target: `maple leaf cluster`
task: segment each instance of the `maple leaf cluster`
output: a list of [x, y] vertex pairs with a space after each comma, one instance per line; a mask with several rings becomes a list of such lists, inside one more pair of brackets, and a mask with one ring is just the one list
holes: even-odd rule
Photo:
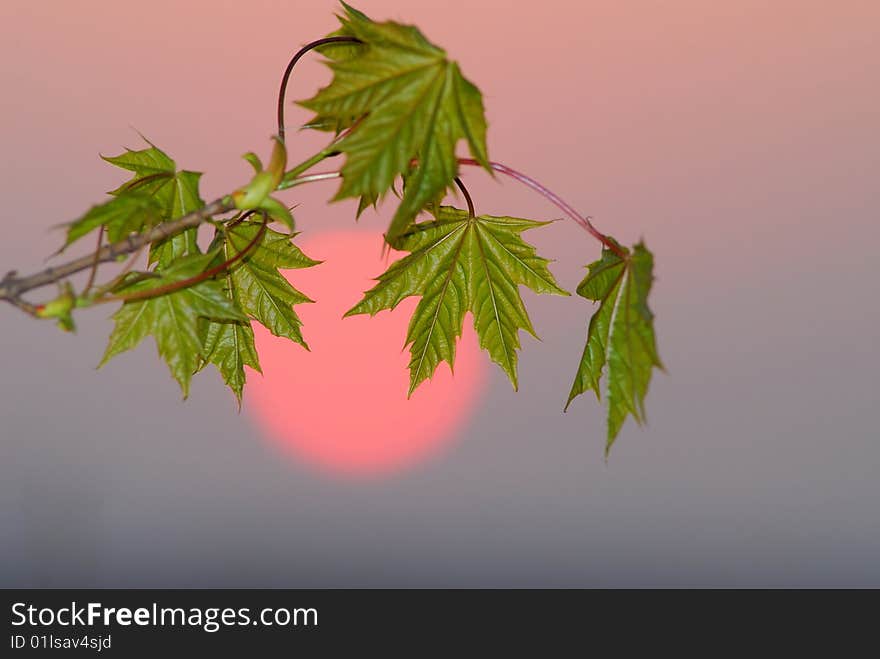
[[[401, 182], [400, 200], [386, 233], [387, 243], [406, 254], [377, 277], [376, 283], [346, 315], [373, 314], [393, 309], [409, 296], [419, 298], [405, 337], [410, 351], [410, 394], [444, 362], [452, 369], [466, 314], [470, 314], [481, 346], [518, 388], [517, 365], [521, 331], [537, 336], [519, 291], [522, 285], [539, 294], [569, 295], [556, 281], [546, 260], [522, 236], [549, 223], [516, 217], [475, 214], [467, 191], [468, 211], [441, 204], [452, 186], [460, 184], [458, 146], [463, 141], [474, 163], [493, 172], [486, 141], [487, 127], [481, 93], [462, 73], [458, 64], [413, 26], [373, 20], [346, 4], [334, 41], [319, 48], [334, 76], [329, 84], [300, 104], [315, 113], [305, 127], [336, 133], [330, 147], [301, 167], [285, 172], [287, 159], [283, 136], [277, 138], [268, 168], [251, 152], [244, 157], [256, 170], [251, 183], [226, 198], [238, 212], [226, 219], [212, 221], [216, 235], [203, 251], [195, 225], [151, 243], [145, 271], [124, 273], [84, 301], [103, 301], [101, 295], [122, 301], [102, 364], [153, 335], [160, 355], [187, 396], [193, 374], [213, 364], [240, 402], [248, 369], [261, 371], [251, 322], [261, 323], [273, 334], [307, 347], [295, 306], [313, 301], [290, 284], [282, 271], [317, 265], [294, 244], [293, 219], [287, 207], [269, 194], [296, 184], [299, 173], [328, 156], [344, 155], [336, 199], [358, 198], [358, 213], [379, 203]], [[642, 242], [629, 249], [591, 229], [606, 245], [577, 289], [579, 295], [599, 305], [588, 325], [586, 341], [566, 405], [585, 391], [604, 392], [608, 408], [606, 451], [629, 415], [641, 424], [645, 420], [644, 401], [654, 368], [661, 368], [648, 301], [653, 278], [653, 256]], [[98, 229], [113, 243], [173, 221], [206, 206], [199, 193], [200, 173], [181, 169], [158, 147], [152, 146], [104, 159], [134, 176], [68, 226], [64, 248]], [[286, 232], [268, 226], [276, 220]]]

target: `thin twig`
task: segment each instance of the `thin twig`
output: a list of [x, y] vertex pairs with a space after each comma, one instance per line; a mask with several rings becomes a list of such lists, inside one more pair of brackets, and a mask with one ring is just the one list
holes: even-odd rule
[[[132, 235], [119, 242], [103, 246], [93, 254], [86, 255], [61, 265], [50, 267], [31, 275], [19, 278], [15, 272], [8, 273], [0, 282], [0, 298], [33, 315], [38, 307], [21, 299], [22, 294], [61, 280], [88, 268], [94, 268], [95, 264], [112, 261], [121, 255], [136, 252], [146, 245], [164, 239], [205, 222], [211, 221], [213, 217], [234, 210], [235, 206], [229, 197], [214, 200], [205, 206], [174, 221], [162, 223], [145, 233]], [[595, 228], [588, 217], [584, 217], [560, 197], [534, 179], [501, 163], [489, 162], [492, 169], [511, 177], [541, 194], [621, 258], [626, 258], [625, 252], [613, 241]], [[342, 172], [334, 171], [313, 174], [286, 180], [279, 188], [288, 188], [311, 182], [339, 178]], [[296, 169], [303, 170], [328, 156], [324, 154], [306, 161]], [[475, 159], [459, 158], [458, 162], [463, 165], [481, 166]], [[472, 200], [463, 188], [470, 212], [474, 213]]]
[[[514, 179], [536, 191], [559, 208], [595, 238], [622, 259], [626, 259], [626, 253], [611, 239], [597, 230], [591, 222], [589, 217], [584, 217], [573, 207], [552, 191], [544, 186], [534, 179], [520, 172], [500, 163], [490, 161], [489, 166], [493, 169]], [[473, 166], [483, 166], [479, 162], [473, 159], [459, 158], [458, 163]]]
[[228, 212], [234, 209], [233, 201], [220, 198], [199, 209], [176, 220], [160, 224], [146, 233], [132, 235], [119, 242], [104, 246], [94, 254], [89, 254], [58, 266], [50, 267], [31, 275], [23, 277], [9, 275], [0, 282], [0, 300], [5, 300], [19, 306], [15, 301], [25, 292], [59, 281], [81, 271], [92, 267], [94, 262], [102, 263], [115, 260], [119, 255], [131, 253], [150, 243], [166, 238], [198, 225], [208, 220], [213, 216]]
[[[123, 281], [125, 277], [133, 268], [138, 259], [147, 245], [143, 245], [136, 251], [130, 257], [123, 266], [122, 270], [108, 283], [98, 289], [92, 297], [99, 298], [106, 293], [112, 290]], [[85, 290], [82, 297], [87, 295]]]
[[97, 259], [99, 253], [102, 245], [105, 228], [103, 224], [99, 228], [95, 253], [95, 258], [86, 284], [83, 290], [83, 295], [86, 295], [91, 289], [95, 281], [99, 263]]
[[342, 175], [341, 171], [330, 171], [326, 172], [323, 172], [306, 175], [297, 178], [290, 182], [288, 188], [308, 183], [326, 180], [330, 180], [340, 178]]
[[236, 227], [258, 211], [256, 209], [252, 209], [247, 211], [236, 217], [225, 226], [222, 229], [223, 231]]
[[16, 297], [9, 300], [9, 302], [31, 316], [37, 317], [38, 306], [26, 301], [20, 297]]
[[227, 269], [246, 256], [262, 239], [265, 234], [268, 223], [268, 215], [261, 211], [262, 222], [257, 234], [244, 248], [233, 257], [194, 276], [173, 282], [166, 285], [125, 295], [112, 296], [95, 300], [93, 304], [99, 304], [117, 301], [127, 302], [152, 298], [192, 286], [212, 278]]

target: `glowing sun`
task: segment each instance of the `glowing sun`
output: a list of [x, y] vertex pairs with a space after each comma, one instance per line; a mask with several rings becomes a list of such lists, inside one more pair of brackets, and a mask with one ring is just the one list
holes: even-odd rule
[[325, 262], [313, 268], [288, 272], [292, 284], [318, 302], [296, 307], [304, 323], [303, 332], [311, 351], [273, 336], [260, 326], [255, 326], [257, 345], [264, 375], [249, 373], [245, 406], [269, 439], [304, 461], [329, 472], [357, 476], [372, 476], [400, 470], [431, 459], [452, 441], [471, 414], [485, 381], [485, 365], [472, 327], [467, 323], [458, 348], [454, 376], [443, 363], [431, 381], [422, 384], [407, 401], [409, 351], [403, 349], [408, 321], [418, 298], [407, 299], [393, 312], [384, 311], [374, 317], [360, 316], [341, 318], [388, 265], [381, 255], [382, 237], [377, 232], [324, 232], [297, 241], [307, 255]]

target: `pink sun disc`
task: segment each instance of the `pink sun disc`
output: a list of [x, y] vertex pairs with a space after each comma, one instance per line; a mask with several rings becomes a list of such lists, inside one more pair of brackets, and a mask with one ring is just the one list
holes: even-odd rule
[[405, 299], [394, 311], [383, 311], [375, 316], [342, 317], [376, 282], [372, 280], [400, 253], [392, 253], [390, 259], [383, 258], [381, 234], [350, 231], [322, 233], [296, 240], [308, 256], [325, 262], [312, 268], [285, 272], [291, 284], [317, 302], [296, 306], [310, 352], [286, 339], [275, 337], [255, 322], [256, 341], [264, 375], [249, 371], [244, 406], [270, 440], [287, 453], [326, 472], [355, 476], [382, 475], [414, 466], [439, 455], [454, 440], [471, 415], [485, 382], [485, 365], [472, 327], [466, 319], [463, 335], [457, 347], [454, 375], [445, 363], [407, 399], [409, 351], [403, 349], [409, 320], [418, 298]]

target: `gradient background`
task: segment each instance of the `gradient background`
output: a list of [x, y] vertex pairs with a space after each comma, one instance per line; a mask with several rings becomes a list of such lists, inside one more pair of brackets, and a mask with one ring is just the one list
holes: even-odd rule
[[[524, 339], [518, 395], [495, 367], [470, 423], [437, 458], [389, 478], [352, 480], [320, 473], [267, 444], [247, 411], [239, 416], [217, 377], [199, 377], [185, 405], [150, 342], [98, 373], [94, 369], [110, 328], [103, 310], [80, 314], [78, 335], [66, 335], [4, 307], [0, 389], [0, 586], [800, 586], [880, 586], [880, 439], [877, 428], [878, 309], [876, 304], [880, 143], [880, 5], [873, 0], [608, 1], [360, 1], [369, 15], [415, 23], [454, 56], [486, 95], [492, 156], [546, 182], [626, 243], [644, 236], [657, 257], [654, 306], [661, 352], [670, 374], [656, 377], [648, 398], [649, 429], [626, 425], [607, 465], [602, 462], [604, 413], [586, 396], [561, 414], [590, 307], [574, 299], [525, 297], [543, 342]], [[334, 28], [334, 3], [328, 1], [152, 2], [3, 0], [0, 4], [0, 193], [3, 199], [2, 269], [36, 270], [57, 242], [46, 227], [72, 218], [120, 180], [96, 155], [138, 145], [135, 126], [188, 168], [206, 171], [202, 195], [210, 199], [243, 181], [242, 151], [267, 151], [278, 78], [292, 50]], [[570, 222], [533, 235], [563, 284], [573, 288], [598, 247]], [[558, 216], [543, 200], [508, 182], [496, 183], [472, 173], [466, 178], [482, 210], [543, 218]], [[352, 204], [322, 205], [333, 189], [316, 185], [295, 196], [304, 230], [351, 228]], [[329, 74], [312, 59], [297, 72], [290, 98], [307, 97]], [[391, 209], [363, 221], [364, 230], [382, 229]], [[353, 390], [327, 403], [342, 412]], [[301, 154], [319, 144], [307, 136]], [[294, 109], [289, 124], [307, 117]]]

